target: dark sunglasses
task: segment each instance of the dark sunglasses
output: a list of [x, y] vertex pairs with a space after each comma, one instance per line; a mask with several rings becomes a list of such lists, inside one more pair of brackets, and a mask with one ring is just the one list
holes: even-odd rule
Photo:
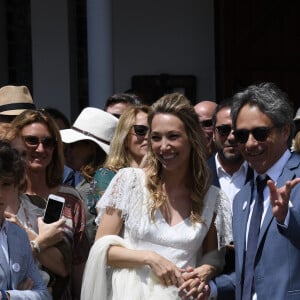
[[229, 125], [219, 125], [221, 126], [216, 126], [216, 130], [218, 131], [219, 135], [223, 137], [227, 137], [230, 133], [232, 131], [232, 127]]
[[113, 113], [112, 115], [119, 119], [121, 115], [122, 114]]
[[212, 127], [213, 123], [211, 119], [207, 119], [209, 120], [200, 121], [201, 126], [204, 127]]
[[243, 144], [247, 142], [249, 137], [250, 132], [252, 135], [257, 141], [262, 142], [266, 140], [269, 135], [271, 131], [274, 127], [257, 127], [251, 130], [243, 129], [238, 129], [232, 132], [238, 142]]
[[149, 128], [147, 126], [143, 125], [133, 125], [133, 128], [136, 135], [141, 136], [145, 136], [147, 133]]
[[36, 136], [27, 135], [29, 136], [23, 136], [23, 139], [27, 147], [38, 147], [41, 142], [44, 148], [53, 148], [56, 146], [57, 142], [56, 138], [52, 137], [46, 137], [40, 138]]

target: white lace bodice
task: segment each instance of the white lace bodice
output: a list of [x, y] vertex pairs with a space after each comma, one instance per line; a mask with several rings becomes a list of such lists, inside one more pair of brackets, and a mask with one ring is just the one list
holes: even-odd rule
[[[202, 243], [210, 226], [214, 214], [225, 196], [218, 188], [212, 186], [205, 197], [204, 202], [204, 207], [202, 215], [203, 224], [198, 223], [192, 224], [189, 217], [173, 226], [170, 226], [165, 220], [160, 210], [156, 210], [154, 223], [150, 218], [148, 207], [149, 193], [145, 185], [146, 178], [143, 170], [134, 168], [126, 168], [119, 171], [112, 181], [101, 199], [96, 205], [100, 212], [95, 222], [99, 222], [106, 207], [115, 207], [121, 210], [124, 221], [124, 238], [134, 249], [143, 249], [152, 250], [169, 259], [179, 267], [195, 266], [197, 257], [201, 256]], [[223, 233], [218, 235], [223, 237], [218, 240], [228, 240]], [[221, 221], [222, 225], [225, 222]]]

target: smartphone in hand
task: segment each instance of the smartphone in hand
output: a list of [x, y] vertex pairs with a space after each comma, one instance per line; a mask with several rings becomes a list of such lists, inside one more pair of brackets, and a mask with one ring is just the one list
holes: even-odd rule
[[62, 197], [57, 195], [51, 194], [48, 197], [46, 208], [44, 214], [44, 222], [49, 224], [55, 222], [59, 220], [62, 214], [63, 208], [64, 208], [65, 198]]

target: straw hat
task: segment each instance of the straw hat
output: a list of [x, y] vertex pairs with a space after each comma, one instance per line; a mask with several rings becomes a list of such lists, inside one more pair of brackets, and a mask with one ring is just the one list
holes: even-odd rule
[[24, 110], [31, 109], [35, 109], [31, 95], [27, 87], [25, 86], [18, 86], [8, 85], [1, 88], [0, 89], [0, 113], [1, 115], [10, 116], [16, 116], [23, 112]]
[[60, 130], [61, 135], [63, 143], [71, 143], [83, 140], [90, 140], [94, 142], [100, 146], [107, 154], [109, 150], [110, 141], [112, 140], [118, 121], [118, 119], [109, 113], [97, 108], [92, 107], [84, 108], [75, 121], [73, 125], [70, 129], [66, 129]]

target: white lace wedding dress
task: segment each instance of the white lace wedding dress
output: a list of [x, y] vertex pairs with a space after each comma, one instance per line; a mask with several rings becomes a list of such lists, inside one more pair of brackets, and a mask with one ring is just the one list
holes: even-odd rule
[[[152, 221], [149, 214], [149, 193], [145, 186], [145, 174], [142, 169], [132, 168], [126, 168], [119, 171], [113, 179], [101, 199], [97, 205], [99, 212], [96, 222], [99, 222], [107, 207], [115, 207], [121, 210], [124, 223], [123, 241], [119, 245], [135, 249], [152, 250], [168, 259], [181, 268], [190, 266], [194, 267], [201, 264], [202, 252], [202, 243], [210, 226], [214, 213], [217, 213], [216, 223], [218, 230], [219, 249], [231, 240], [230, 231], [231, 226], [230, 221], [231, 216], [226, 213], [218, 213], [227, 207], [226, 203], [228, 200], [221, 190], [212, 186], [205, 196], [202, 217], [204, 223], [198, 223], [192, 224], [189, 217], [171, 227], [166, 221], [159, 209], [155, 214], [155, 222]], [[135, 279], [141, 284], [140, 288], [142, 296], [138, 296], [137, 299], [148, 299], [149, 295], [146, 296], [145, 289], [149, 288], [149, 278], [153, 278], [154, 284], [157, 280], [153, 276], [149, 267], [144, 267], [135, 270]], [[92, 263], [90, 258], [85, 273], [85, 278], [93, 276], [88, 270], [88, 265], [95, 266], [94, 257]], [[128, 288], [128, 294], [132, 300], [133, 288], [128, 281], [124, 288]], [[177, 293], [173, 288], [173, 293], [170, 298], [166, 295], [161, 296], [162, 299], [176, 299]], [[97, 255], [98, 250], [92, 249], [90, 256]], [[108, 299], [120, 299], [114, 295], [110, 295]], [[120, 243], [112, 237], [112, 244]], [[88, 290], [93, 289], [93, 286], [83, 287]], [[127, 291], [122, 292], [122, 299], [128, 299], [123, 297]], [[89, 278], [89, 285], [91, 285], [93, 280]], [[110, 242], [104, 248], [105, 252]], [[101, 296], [99, 299], [107, 299]], [[99, 247], [96, 244], [94, 248]]]

